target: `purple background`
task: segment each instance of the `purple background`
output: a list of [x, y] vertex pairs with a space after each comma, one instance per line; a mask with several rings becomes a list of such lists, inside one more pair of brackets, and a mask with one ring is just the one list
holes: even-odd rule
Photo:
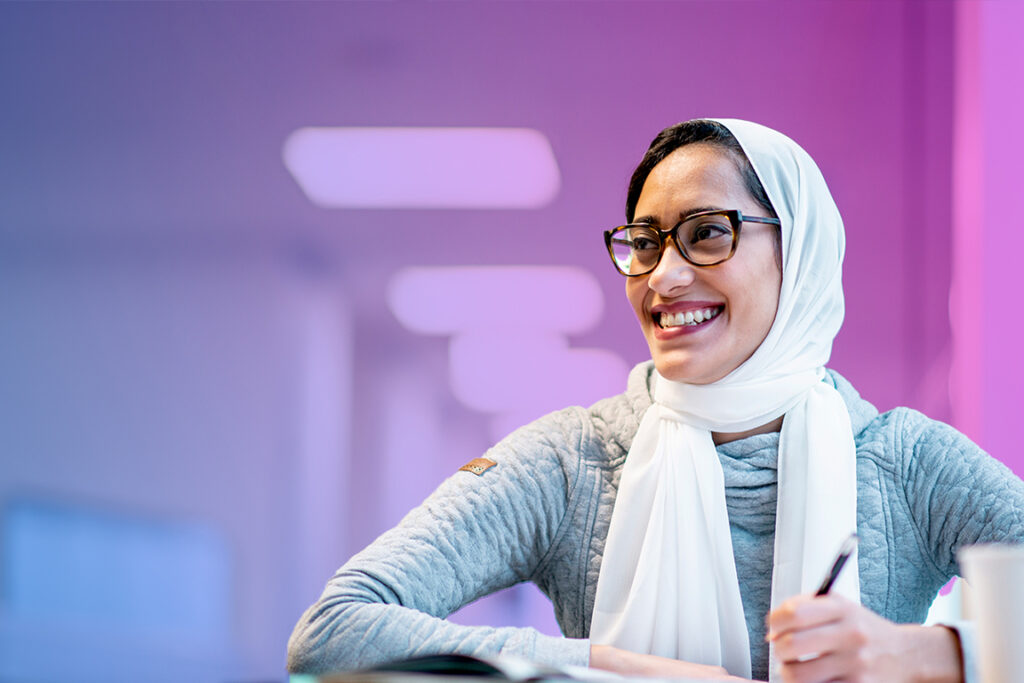
[[[515, 415], [527, 415], [544, 402], [487, 412], [452, 389], [450, 349], [473, 347], [480, 367], [509, 363], [531, 343], [622, 369], [646, 358], [646, 347], [601, 243], [600, 231], [622, 221], [626, 181], [653, 135], [667, 124], [698, 116], [746, 117], [788, 133], [820, 163], [847, 225], [847, 317], [830, 363], [882, 409], [906, 404], [959, 426], [1019, 472], [1024, 468], [1011, 427], [1019, 417], [1024, 380], [1019, 311], [1022, 193], [1016, 190], [1024, 103], [1015, 84], [1024, 65], [1024, 13], [1013, 2], [827, 1], [514, 3], [0, 4], [0, 494], [3, 552], [0, 576], [0, 678], [15, 680], [276, 680], [283, 677], [284, 639], [340, 562], [390, 526], [460, 464], [480, 455]], [[549, 139], [561, 173], [561, 190], [543, 209], [324, 210], [309, 202], [282, 162], [288, 134], [305, 126], [473, 126], [534, 128]], [[543, 302], [571, 309], [585, 298], [599, 310], [586, 330], [519, 329], [523, 338], [492, 333], [474, 347], [445, 334], [419, 334], [401, 323], [387, 297], [407, 267], [464, 265], [569, 267], [558, 277], [590, 279], [581, 290], [551, 285]], [[465, 623], [530, 624], [552, 633], [551, 609], [533, 589], [515, 589], [469, 607], [455, 618]], [[519, 296], [482, 272], [470, 298], [455, 292], [422, 302], [426, 316], [451, 314], [469, 299], [530, 311], [544, 295]], [[569, 388], [551, 360], [551, 395], [589, 403], [595, 388]], [[355, 237], [379, 230], [385, 246], [366, 252]], [[495, 405], [510, 390], [494, 380]]]

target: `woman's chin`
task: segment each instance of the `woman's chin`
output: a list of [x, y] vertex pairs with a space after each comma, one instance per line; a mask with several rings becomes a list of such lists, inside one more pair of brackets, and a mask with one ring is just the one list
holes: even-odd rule
[[702, 378], [699, 373], [695, 373], [684, 365], [677, 363], [664, 362], [660, 363], [656, 359], [655, 366], [659, 374], [666, 379], [675, 382], [693, 384], [708, 384], [708, 380]]
[[705, 364], [696, 363], [696, 358], [684, 358], [672, 357], [677, 354], [652, 354], [656, 369], [663, 378], [675, 382], [700, 385], [713, 383], [729, 373], [716, 373], [706, 367], [698, 367]]

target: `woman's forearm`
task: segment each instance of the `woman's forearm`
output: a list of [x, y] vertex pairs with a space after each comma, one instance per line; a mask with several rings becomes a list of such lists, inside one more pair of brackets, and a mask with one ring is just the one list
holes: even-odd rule
[[658, 656], [636, 653], [605, 645], [591, 645], [589, 667], [615, 672], [627, 676], [637, 676], [661, 678], [685, 678], [733, 683], [750, 683], [748, 679], [744, 679], [732, 676], [722, 667], [695, 664]]

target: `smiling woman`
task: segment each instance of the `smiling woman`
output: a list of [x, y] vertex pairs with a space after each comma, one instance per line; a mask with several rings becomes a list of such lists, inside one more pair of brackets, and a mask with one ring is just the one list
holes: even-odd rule
[[[880, 415], [843, 377], [825, 367], [844, 316], [842, 269], [845, 241], [842, 220], [816, 164], [795, 142], [777, 132], [747, 121], [699, 119], [667, 128], [655, 139], [630, 181], [625, 224], [604, 234], [653, 359], [632, 369], [625, 392], [585, 408], [570, 406], [513, 432], [485, 454], [487, 466], [460, 470], [400, 523], [343, 566], [300, 620], [289, 644], [290, 670], [312, 672], [367, 666], [419, 653], [512, 654], [551, 664], [579, 664], [630, 674], [724, 680], [776, 677], [789, 681], [963, 681], [974, 677], [970, 630], [963, 627], [917, 627], [939, 588], [957, 571], [956, 550], [984, 540], [1024, 542], [1024, 483], [955, 430], [904, 407]], [[443, 619], [467, 602], [522, 581], [534, 581], [551, 599], [565, 639], [528, 629], [457, 626]], [[826, 596], [812, 595], [851, 530], [860, 536], [860, 555]]]
[[[748, 122], [695, 121], [667, 129], [656, 140], [633, 180], [630, 197], [636, 197], [634, 225], [676, 225], [646, 274], [627, 273], [626, 290], [648, 342], [656, 371], [653, 383], [654, 404], [641, 421], [623, 469], [596, 595], [591, 637], [594, 642], [678, 659], [719, 663], [740, 676], [762, 675], [767, 649], [750, 636], [730, 530], [728, 494], [715, 446], [782, 431], [777, 447], [774, 549], [757, 549], [776, 560], [769, 587], [771, 606], [785, 597], [806, 591], [843, 537], [856, 527], [856, 449], [849, 412], [838, 389], [822, 381], [831, 343], [842, 319], [843, 301], [840, 277], [843, 249], [842, 223], [819, 171], [803, 151], [782, 135]], [[702, 242], [724, 233], [728, 237], [713, 258], [694, 258]], [[854, 598], [859, 592], [856, 574], [847, 575], [839, 591]], [[679, 597], [665, 605], [648, 597], [670, 590]], [[785, 247], [781, 265], [773, 223], [778, 221]], [[776, 197], [780, 212], [758, 201], [754, 196]], [[759, 169], [770, 182], [765, 189], [756, 172], [750, 181], [746, 169]], [[736, 213], [732, 222], [709, 218], [722, 211]], [[829, 458], [811, 459], [814, 448], [830, 453]]]

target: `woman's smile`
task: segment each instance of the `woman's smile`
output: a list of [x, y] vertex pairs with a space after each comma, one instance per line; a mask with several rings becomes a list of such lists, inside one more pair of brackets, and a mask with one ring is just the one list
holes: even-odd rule
[[651, 311], [652, 319], [656, 326], [655, 335], [659, 340], [668, 340], [682, 334], [693, 334], [707, 329], [717, 319], [724, 309], [723, 305], [706, 302], [680, 302], [675, 304], [658, 306]]

